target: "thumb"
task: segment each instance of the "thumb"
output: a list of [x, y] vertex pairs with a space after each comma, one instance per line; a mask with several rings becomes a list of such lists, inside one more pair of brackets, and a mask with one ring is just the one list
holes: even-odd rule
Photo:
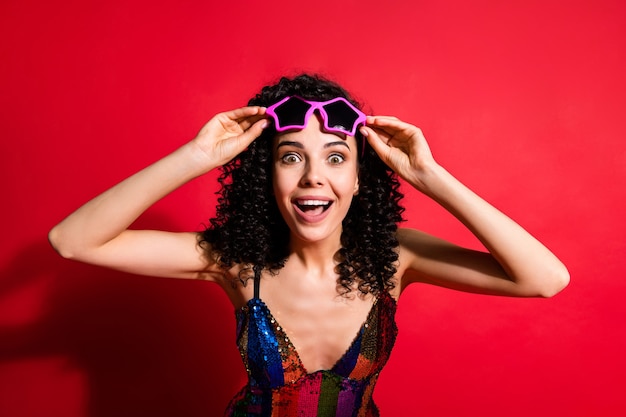
[[390, 151], [390, 148], [375, 130], [363, 125], [360, 130], [360, 132], [367, 140], [371, 146], [381, 159], [386, 162], [388, 158], [387, 158]]
[[269, 125], [269, 120], [264, 118], [259, 120], [252, 125], [244, 132], [239, 136], [239, 140], [242, 146], [246, 147], [262, 134], [263, 130]]

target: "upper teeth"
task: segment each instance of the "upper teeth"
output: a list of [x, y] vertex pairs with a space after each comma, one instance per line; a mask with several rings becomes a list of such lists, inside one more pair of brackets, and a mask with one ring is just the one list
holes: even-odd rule
[[329, 204], [329, 201], [317, 200], [300, 200], [299, 203], [300, 205], [315, 206], [319, 205], [323, 205], [325, 206]]

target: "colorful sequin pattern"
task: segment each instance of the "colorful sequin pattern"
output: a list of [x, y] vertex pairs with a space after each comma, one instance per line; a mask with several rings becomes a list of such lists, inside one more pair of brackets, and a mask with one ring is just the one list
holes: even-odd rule
[[231, 417], [250, 417], [254, 416], [275, 417], [282, 416], [323, 417], [378, 417], [378, 410], [371, 397], [379, 374], [389, 357], [397, 335], [397, 327], [395, 321], [396, 302], [388, 293], [382, 293], [376, 300], [352, 344], [332, 369], [308, 373], [302, 364], [297, 352], [284, 331], [262, 300], [256, 297], [252, 299], [241, 309], [236, 311], [237, 327], [237, 343], [249, 377], [248, 384], [231, 400], [225, 415]]

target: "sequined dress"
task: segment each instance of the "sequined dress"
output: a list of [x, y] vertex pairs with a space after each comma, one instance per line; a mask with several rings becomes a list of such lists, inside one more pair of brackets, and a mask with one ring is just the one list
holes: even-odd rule
[[237, 343], [248, 374], [248, 383], [231, 401], [225, 413], [228, 417], [278, 416], [327, 417], [374, 417], [379, 415], [378, 410], [372, 399], [372, 394], [379, 374], [389, 357], [397, 335], [397, 327], [395, 321], [396, 301], [386, 292], [382, 292], [376, 299], [367, 317], [349, 348], [331, 369], [308, 373], [302, 364], [297, 352], [283, 329], [272, 315], [269, 309], [259, 297], [259, 280], [255, 279], [254, 297], [243, 307], [236, 311], [237, 329]]

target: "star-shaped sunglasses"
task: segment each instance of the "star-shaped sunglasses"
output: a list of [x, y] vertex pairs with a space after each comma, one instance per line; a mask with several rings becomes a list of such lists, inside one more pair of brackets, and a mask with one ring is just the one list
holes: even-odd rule
[[323, 121], [324, 130], [331, 133], [342, 133], [351, 136], [355, 136], [359, 126], [366, 123], [366, 115], [358, 109], [343, 97], [339, 97], [326, 101], [316, 101], [306, 100], [297, 96], [289, 96], [267, 108], [266, 113], [274, 119], [276, 131], [280, 132], [293, 129], [297, 130], [305, 128], [309, 120], [317, 109]]

